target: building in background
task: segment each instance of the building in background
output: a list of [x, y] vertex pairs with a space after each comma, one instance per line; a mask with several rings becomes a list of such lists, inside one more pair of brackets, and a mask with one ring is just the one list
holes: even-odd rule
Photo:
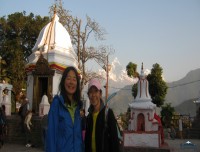
[[54, 95], [58, 93], [58, 87], [62, 74], [63, 70], [68, 66], [73, 66], [77, 68], [78, 66], [77, 57], [72, 47], [71, 40], [68, 32], [59, 21], [59, 18], [55, 12], [51, 22], [49, 23], [41, 30], [36, 43], [32, 50], [32, 54], [28, 58], [28, 64], [26, 65], [27, 79], [27, 97], [30, 103], [30, 108], [35, 110], [39, 114], [39, 106], [42, 99], [43, 95], [47, 95], [49, 101], [50, 103]]

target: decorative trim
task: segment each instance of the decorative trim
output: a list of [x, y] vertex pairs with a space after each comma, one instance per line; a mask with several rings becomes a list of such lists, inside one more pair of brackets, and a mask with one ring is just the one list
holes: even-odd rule
[[35, 69], [32, 73], [34, 74], [32, 75], [54, 75], [55, 71], [51, 69], [49, 65], [47, 60], [44, 58], [42, 54], [41, 54], [37, 62], [36, 63]]

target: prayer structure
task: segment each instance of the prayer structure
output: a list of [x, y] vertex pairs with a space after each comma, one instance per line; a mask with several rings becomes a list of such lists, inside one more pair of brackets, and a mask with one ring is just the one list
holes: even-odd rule
[[137, 95], [135, 99], [129, 106], [131, 110], [131, 114], [129, 122], [129, 130], [128, 132], [124, 132], [124, 146], [127, 147], [141, 146], [142, 147], [160, 147], [161, 145], [161, 134], [159, 128], [160, 123], [157, 118], [158, 116], [156, 113], [156, 106], [152, 101], [151, 97], [149, 93], [149, 85], [143, 70], [143, 65], [142, 63], [141, 73], [139, 77], [138, 86], [138, 90]]

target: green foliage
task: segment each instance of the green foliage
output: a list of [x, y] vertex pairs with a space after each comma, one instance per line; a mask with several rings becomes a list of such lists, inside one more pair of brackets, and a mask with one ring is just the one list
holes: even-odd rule
[[150, 73], [147, 77], [148, 82], [149, 80], [149, 92], [151, 96], [152, 100], [152, 102], [158, 106], [159, 107], [164, 104], [165, 97], [167, 93], [167, 88], [168, 88], [166, 83], [162, 78], [163, 69], [161, 68], [159, 64], [155, 63], [157, 64], [154, 64], [152, 69], [151, 70], [151, 75]]
[[137, 84], [134, 84], [132, 87], [132, 95], [135, 99], [137, 95]]
[[25, 81], [26, 79], [25, 66], [28, 60], [27, 59], [30, 55], [35, 44], [41, 28], [49, 22], [49, 18], [47, 17], [34, 16], [33, 12], [26, 16], [26, 12], [20, 13], [21, 12], [16, 12], [16, 13], [8, 15], [7, 19], [5, 16], [0, 18], [0, 37], [1, 35], [0, 42], [0, 54], [5, 62], [4, 67], [3, 65], [2, 70], [6, 72], [4, 72], [4, 80], [6, 79], [10, 79], [11, 83], [13, 86], [13, 91], [17, 94], [24, 87], [25, 87], [26, 82]]
[[126, 67], [127, 75], [130, 77], [138, 77], [139, 75], [137, 71], [137, 64], [130, 62], [129, 63]]
[[[139, 77], [139, 73], [137, 71], [137, 64], [131, 62], [130, 61], [126, 67], [127, 75], [132, 78], [134, 78]], [[135, 98], [137, 94], [137, 84], [134, 84], [132, 87], [132, 94]]]
[[130, 117], [130, 113], [131, 111], [130, 107], [126, 110], [128, 111], [123, 114], [120, 114], [122, 125], [123, 130], [128, 130], [129, 121]]
[[162, 124], [164, 124], [164, 126], [169, 127], [172, 119], [172, 117], [175, 111], [174, 107], [171, 106], [171, 103], [166, 103], [163, 107], [162, 105], [161, 116], [162, 120]]

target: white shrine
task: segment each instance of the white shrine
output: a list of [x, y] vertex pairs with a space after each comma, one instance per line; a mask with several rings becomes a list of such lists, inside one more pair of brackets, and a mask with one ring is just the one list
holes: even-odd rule
[[131, 117], [129, 121], [129, 131], [124, 133], [124, 146], [127, 147], [141, 146], [142, 147], [160, 147], [161, 143], [161, 137], [160, 133], [158, 129], [159, 124], [157, 120], [154, 117], [156, 110], [156, 106], [152, 101], [151, 97], [149, 93], [149, 85], [143, 70], [143, 65], [142, 63], [141, 73], [139, 77], [138, 86], [138, 90], [137, 95], [135, 99], [129, 106], [131, 110]]
[[3, 104], [5, 107], [5, 112], [6, 116], [10, 116], [11, 114], [11, 106], [12, 108], [11, 101], [11, 93], [13, 86], [7, 83], [3, 83], [5, 82], [1, 83], [0, 84], [0, 106], [1, 108]]
[[[27, 97], [29, 100], [30, 105], [30, 109], [34, 109], [40, 116], [48, 113], [49, 108], [49, 104], [51, 101], [54, 95], [58, 93], [58, 87], [62, 74], [63, 70], [68, 66], [73, 66], [77, 68], [78, 66], [77, 57], [73, 49], [69, 33], [67, 31], [59, 21], [59, 18], [55, 12], [51, 22], [49, 23], [41, 30], [36, 43], [32, 50], [32, 54], [28, 58], [28, 64], [26, 65], [27, 79]], [[43, 95], [44, 97], [42, 101]]]

